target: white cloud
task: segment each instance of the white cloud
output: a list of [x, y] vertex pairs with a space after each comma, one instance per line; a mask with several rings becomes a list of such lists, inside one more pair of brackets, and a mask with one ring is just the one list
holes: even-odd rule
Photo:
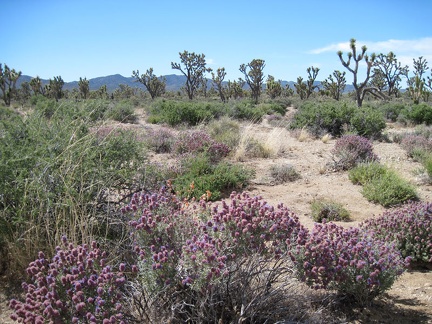
[[[411, 63], [413, 58], [418, 58], [420, 55], [426, 58], [432, 58], [432, 37], [427, 37], [425, 38], [410, 40], [400, 40], [392, 39], [384, 41], [375, 42], [365, 41], [356, 41], [357, 46], [361, 47], [365, 44], [369, 53], [375, 52], [376, 53], [382, 53], [386, 54], [391, 51], [395, 53], [397, 57], [411, 57]], [[350, 50], [350, 42], [339, 43], [331, 44], [327, 46], [309, 51], [310, 54], [319, 54], [327, 52], [335, 52], [339, 51], [346, 52]]]
[[345, 43], [340, 43], [332, 44], [322, 48], [314, 49], [308, 52], [310, 54], [320, 54], [326, 52], [330, 52], [347, 51], [350, 49], [349, 45], [351, 44], [348, 42], [343, 42]]
[[406, 56], [407, 54], [411, 54], [416, 55], [413, 57], [424, 56], [428, 56], [432, 55], [432, 37], [428, 38], [424, 38], [415, 40], [391, 40], [379, 42], [366, 42], [365, 44], [371, 52], [382, 53], [387, 53], [391, 51], [397, 55]]
[[[378, 54], [381, 53], [386, 54], [392, 51], [398, 60], [403, 65], [408, 65], [411, 71], [413, 68], [413, 59], [417, 59], [421, 56], [428, 62], [428, 66], [431, 67], [432, 63], [432, 37], [409, 40], [400, 40], [392, 39], [384, 41], [373, 42], [369, 41], [361, 41], [357, 40], [356, 43], [357, 47], [359, 48], [365, 45], [369, 54], [374, 53]], [[335, 53], [341, 51], [345, 54], [350, 51], [350, 42], [344, 42], [342, 43], [336, 43], [320, 48], [314, 49], [308, 52], [310, 54], [319, 54], [329, 52]]]
[[212, 65], [215, 64], [214, 61], [214, 59], [210, 58], [206, 58], [206, 64]]

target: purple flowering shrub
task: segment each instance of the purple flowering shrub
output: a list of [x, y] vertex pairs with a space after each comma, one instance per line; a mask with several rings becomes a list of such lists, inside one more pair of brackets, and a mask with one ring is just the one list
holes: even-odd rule
[[188, 209], [185, 204], [181, 201], [170, 191], [170, 187], [165, 187], [157, 193], [145, 193], [135, 194], [132, 198], [130, 204], [122, 208], [123, 213], [131, 212], [136, 215], [129, 223], [133, 230], [134, 250], [139, 256], [139, 263], [141, 271], [149, 271], [153, 273], [151, 280], [155, 279], [155, 286], [162, 286], [175, 284], [178, 277], [177, 269], [182, 253], [183, 245], [187, 238], [191, 238], [194, 230], [199, 226], [199, 220], [190, 215]]
[[174, 133], [170, 128], [162, 127], [157, 129], [153, 129], [148, 132], [146, 140], [147, 145], [157, 153], [169, 153], [172, 151], [173, 145], [175, 141], [175, 137]]
[[209, 156], [211, 161], [218, 162], [229, 154], [231, 150], [226, 144], [220, 143], [212, 139], [210, 135], [204, 131], [198, 130], [189, 131], [181, 132], [178, 136], [173, 145], [173, 152], [179, 155], [186, 154], [207, 153]]
[[[138, 266], [139, 270], [138, 283], [146, 292], [145, 300], [153, 300], [153, 305], [162, 305], [162, 300], [154, 301], [162, 296], [164, 301], [174, 295], [184, 302], [168, 306], [177, 310], [177, 319], [200, 318], [198, 313], [211, 308], [216, 312], [213, 303], [217, 301], [221, 307], [219, 316], [228, 316], [230, 306], [233, 315], [238, 313], [234, 310], [240, 308], [245, 299], [254, 297], [252, 293], [244, 291], [257, 277], [265, 272], [289, 273], [283, 257], [292, 243], [303, 242], [307, 232], [299, 222], [298, 218], [287, 208], [280, 204], [276, 209], [269, 205], [259, 197], [250, 197], [247, 193], [240, 194], [232, 193], [228, 201], [223, 201], [219, 204], [212, 204], [203, 199], [199, 202], [193, 201], [181, 201], [167, 189], [155, 194], [135, 194], [129, 205], [124, 207], [123, 211], [131, 216], [130, 226], [133, 230], [134, 249], [139, 257]], [[251, 262], [263, 271], [252, 275], [246, 266]], [[283, 276], [268, 275], [269, 285], [263, 285], [262, 289], [270, 289], [272, 282]], [[196, 305], [191, 308], [190, 303]]]
[[[141, 257], [140, 266], [140, 273], [151, 280], [141, 281], [152, 291], [168, 291], [172, 294], [181, 295], [186, 300], [193, 295], [193, 300], [208, 300], [210, 295], [225, 304], [224, 296], [242, 292], [241, 279], [256, 280], [246, 273], [242, 266], [259, 255], [261, 264], [275, 264], [280, 261], [287, 263], [290, 256], [297, 271], [299, 278], [313, 288], [334, 290], [353, 299], [357, 304], [365, 304], [388, 289], [407, 266], [405, 261], [393, 242], [387, 242], [373, 235], [371, 231], [355, 228], [346, 229], [331, 223], [316, 224], [311, 233], [301, 225], [296, 215], [281, 204], [275, 207], [269, 205], [259, 197], [251, 197], [247, 194], [232, 193], [229, 200], [224, 200], [217, 204], [211, 204], [203, 200], [199, 202], [180, 202], [176, 196], [164, 191], [158, 194], [137, 196], [124, 208], [124, 212], [132, 212], [133, 219], [130, 224], [134, 228], [135, 248]], [[179, 313], [184, 312], [190, 314], [194, 310], [182, 308]]]
[[387, 211], [377, 218], [369, 219], [359, 225], [366, 230], [373, 231], [378, 238], [387, 242], [395, 242], [396, 246], [404, 257], [410, 257], [413, 262], [427, 263], [432, 264], [432, 203], [418, 202], [414, 202], [406, 204], [402, 207]]
[[[220, 205], [212, 205], [204, 200], [197, 202], [183, 202], [167, 190], [162, 190], [156, 194], [137, 194], [132, 198], [131, 203], [123, 208], [123, 212], [131, 212], [135, 215], [129, 224], [134, 230], [135, 250], [152, 271], [156, 271], [160, 285], [183, 282], [191, 283], [202, 276], [209, 279], [219, 276], [222, 270], [229, 270], [228, 263], [239, 257], [244, 257], [256, 253], [278, 258], [286, 251], [293, 237], [297, 243], [297, 237], [307, 232], [299, 222], [297, 216], [281, 204], [276, 208], [269, 205], [259, 197], [250, 197], [247, 193], [240, 194], [232, 193], [228, 204], [224, 199]], [[201, 269], [196, 269], [197, 264], [201, 266], [208, 265], [211, 271], [203, 274]], [[182, 271], [178, 272], [179, 264]], [[185, 265], [192, 265], [190, 269]]]
[[[286, 316], [294, 267], [299, 278], [313, 288], [335, 290], [363, 305], [389, 288], [397, 277], [404, 271], [406, 264], [396, 246], [398, 242], [379, 237], [376, 230], [365, 228], [343, 228], [332, 223], [316, 224], [311, 233], [301, 225], [297, 216], [282, 204], [273, 207], [261, 198], [233, 192], [229, 198], [218, 203], [209, 203], [210, 192], [199, 201], [180, 200], [167, 185], [156, 193], [136, 193], [122, 211], [128, 219], [131, 231], [132, 253], [136, 262], [130, 269], [135, 275], [126, 280], [124, 262], [115, 270], [106, 263], [106, 253], [100, 250], [96, 244], [75, 246], [63, 238], [63, 247], [57, 247], [56, 255], [49, 261], [41, 251], [38, 259], [31, 263], [27, 270], [31, 282], [22, 284], [26, 294], [26, 301], [10, 300], [10, 306], [14, 311], [12, 318], [21, 322], [44, 323], [123, 323], [130, 317], [137, 321], [211, 322], [216, 319], [225, 322], [237, 322], [244, 319], [251, 322], [278, 321]], [[428, 237], [417, 234], [420, 242]], [[421, 223], [430, 229], [430, 223]]]
[[403, 273], [406, 263], [395, 246], [372, 236], [369, 232], [355, 228], [346, 229], [333, 223], [316, 224], [306, 240], [305, 244], [298, 245], [291, 251], [300, 279], [310, 286], [316, 289], [333, 289], [344, 295], [351, 298], [359, 304], [365, 304], [391, 287], [396, 278]]
[[367, 162], [378, 161], [378, 157], [373, 153], [373, 146], [371, 142], [366, 138], [361, 136], [355, 135], [344, 135], [337, 140], [334, 147], [331, 152], [335, 169], [340, 170], [347, 170], [352, 168], [358, 164], [363, 162]]
[[415, 157], [415, 155], [421, 153], [432, 152], [432, 141], [429, 139], [421, 135], [417, 135], [411, 134], [406, 136], [401, 140], [400, 145], [407, 153], [408, 157]]
[[124, 323], [122, 309], [122, 289], [126, 280], [124, 275], [125, 265], [120, 263], [119, 272], [106, 264], [105, 253], [100, 250], [95, 242], [90, 246], [85, 245], [74, 246], [63, 236], [63, 247], [57, 247], [56, 255], [50, 261], [46, 258], [43, 252], [39, 252], [38, 259], [30, 263], [26, 270], [31, 282], [24, 282], [22, 286], [26, 294], [24, 303], [13, 298], [8, 306], [15, 311], [10, 317], [20, 322], [31, 323]]
[[281, 203], [276, 208], [266, 203], [260, 196], [252, 197], [245, 193], [241, 194], [232, 193], [229, 205], [223, 200], [221, 206], [216, 205], [212, 207], [212, 219], [215, 226], [214, 230], [223, 231], [223, 236], [227, 249], [241, 255], [255, 253], [272, 255], [277, 259], [282, 255], [293, 242], [301, 242], [307, 231], [300, 223], [298, 217]]

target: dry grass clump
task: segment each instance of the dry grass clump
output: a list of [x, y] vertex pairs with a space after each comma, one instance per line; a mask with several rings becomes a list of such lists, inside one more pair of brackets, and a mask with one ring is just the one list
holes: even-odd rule
[[329, 141], [331, 140], [331, 135], [329, 134], [324, 134], [326, 135], [322, 136], [321, 141], [326, 144], [330, 142]]
[[278, 184], [288, 182], [292, 182], [300, 178], [301, 177], [300, 175], [291, 164], [279, 164], [278, 165], [274, 165], [270, 167], [270, 174], [273, 179], [274, 179], [276, 184]]
[[266, 135], [265, 136], [264, 141], [264, 145], [269, 148], [269, 149], [272, 153], [272, 156], [276, 156], [281, 154], [287, 151], [288, 148], [286, 143], [285, 138], [289, 137], [289, 132], [284, 128], [274, 128]]
[[258, 135], [256, 132], [256, 126], [251, 123], [241, 127], [239, 143], [236, 150], [234, 153], [234, 159], [237, 161], [244, 161], [250, 158], [269, 158], [277, 156], [286, 151], [287, 148], [284, 140], [289, 134], [287, 130], [283, 128], [273, 128], [267, 133]]
[[[130, 290], [132, 293], [129, 308], [135, 310], [134, 318], [150, 323], [163, 322], [177, 323], [183, 319], [187, 319], [194, 323], [204, 322], [209, 323], [220, 323], [224, 322], [221, 316], [233, 323], [317, 323], [341, 323], [345, 319], [343, 314], [336, 315], [333, 309], [336, 302], [336, 297], [330, 294], [316, 291], [296, 279], [291, 265], [286, 256], [272, 263], [256, 255], [250, 257], [230, 274], [230, 285], [216, 285], [213, 289], [206, 292], [203, 300], [197, 303], [197, 296], [192, 289], [182, 291], [177, 298], [169, 288], [157, 293], [146, 289], [142, 284], [133, 283]], [[230, 302], [222, 301], [220, 296], [228, 296]], [[165, 301], [166, 305], [160, 304], [161, 300]], [[241, 304], [241, 309], [235, 306]]]
[[222, 118], [211, 120], [205, 127], [209, 134], [215, 141], [220, 142], [228, 146], [232, 149], [238, 146], [240, 139], [240, 126], [239, 122], [227, 116], [220, 117]]
[[291, 136], [295, 138], [299, 141], [302, 142], [309, 141], [312, 137], [309, 133], [306, 128], [302, 127], [304, 128], [298, 129], [293, 129], [291, 132]]

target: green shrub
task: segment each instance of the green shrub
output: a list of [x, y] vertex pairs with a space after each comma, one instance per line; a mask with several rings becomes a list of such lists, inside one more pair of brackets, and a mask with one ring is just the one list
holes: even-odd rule
[[134, 123], [136, 122], [138, 118], [135, 114], [134, 108], [129, 101], [121, 101], [117, 103], [114, 103], [116, 104], [110, 106], [108, 110], [106, 112], [107, 117], [119, 122], [126, 123]]
[[365, 198], [372, 202], [380, 204], [385, 207], [389, 207], [402, 204], [408, 201], [417, 200], [418, 198], [415, 188], [406, 181], [398, 176], [395, 171], [392, 170], [385, 166], [381, 165], [377, 162], [360, 164], [349, 171], [349, 179], [355, 184], [363, 185], [362, 193]]
[[281, 106], [285, 109], [285, 107], [294, 106], [293, 103], [293, 97], [283, 96], [279, 96], [281, 97], [276, 97], [276, 98], [271, 100], [272, 103], [276, 103]]
[[186, 101], [178, 101], [161, 99], [154, 102], [149, 109], [149, 116], [147, 121], [153, 123], [166, 123], [172, 126], [181, 124], [185, 124], [193, 126], [205, 121], [209, 121], [214, 118], [221, 116], [225, 113], [226, 107], [221, 103], [198, 102]]
[[270, 168], [270, 174], [277, 184], [294, 181], [300, 178], [301, 177], [300, 175], [295, 169], [292, 165], [286, 164], [281, 164], [277, 165], [272, 165]]
[[358, 135], [369, 138], [374, 137], [379, 137], [382, 131], [386, 126], [384, 117], [382, 112], [376, 108], [366, 106], [359, 108], [352, 103], [333, 101], [325, 101], [321, 102], [313, 101], [306, 101], [299, 107], [297, 112], [294, 117], [290, 127], [295, 129], [306, 127], [310, 133], [317, 137], [321, 137], [322, 135], [327, 133], [336, 136], [341, 136], [347, 129]]
[[0, 121], [15, 121], [19, 122], [21, 118], [19, 113], [13, 109], [9, 107], [0, 106]]
[[409, 201], [413, 201], [418, 199], [418, 196], [414, 187], [405, 180], [401, 178], [392, 170], [389, 170], [379, 177], [374, 178], [364, 184], [362, 193], [366, 199], [372, 202], [380, 204], [385, 207], [389, 207], [399, 205]]
[[379, 178], [385, 174], [388, 170], [388, 168], [381, 164], [377, 162], [370, 162], [368, 163], [360, 163], [355, 167], [349, 170], [349, 178], [353, 184], [363, 185], [372, 180], [376, 178]]
[[428, 154], [424, 156], [422, 160], [422, 164], [424, 167], [429, 177], [429, 179], [432, 179], [432, 154]]
[[406, 109], [405, 114], [407, 119], [415, 124], [422, 124], [431, 125], [432, 123], [432, 106], [426, 103], [421, 103], [419, 104], [415, 104], [410, 107]]
[[404, 104], [400, 103], [397, 103], [389, 102], [380, 106], [379, 109], [382, 113], [385, 119], [391, 121], [391, 122], [395, 122], [397, 121], [399, 116], [406, 108]]
[[275, 113], [283, 116], [286, 112], [286, 105], [276, 102], [273, 102], [269, 103], [261, 103], [256, 106], [256, 109], [260, 110], [263, 114], [263, 115], [268, 114], [266, 115]]
[[327, 200], [314, 200], [311, 204], [311, 215], [313, 220], [320, 223], [324, 221], [348, 221], [350, 217], [349, 212], [340, 204], [336, 202]]
[[253, 175], [253, 171], [242, 166], [225, 162], [221, 162], [215, 165], [210, 160], [206, 154], [200, 154], [195, 156], [184, 157], [181, 163], [183, 172], [173, 179], [173, 187], [180, 197], [199, 199], [202, 195], [211, 194], [210, 200], [217, 200], [234, 190], [244, 188]]
[[386, 123], [382, 112], [375, 108], [365, 106], [360, 108], [356, 110], [350, 120], [351, 128], [355, 133], [361, 136], [369, 138], [376, 138], [380, 137], [382, 132], [386, 128]]
[[54, 114], [59, 105], [54, 99], [50, 99], [43, 97], [44, 98], [39, 98], [36, 103], [35, 110], [37, 112], [47, 119], [51, 118]]
[[236, 102], [229, 112], [229, 116], [232, 118], [240, 120], [247, 120], [251, 121], [258, 122], [260, 121], [263, 115], [262, 111], [258, 110], [255, 106], [254, 103], [246, 101], [238, 101], [240, 102]]
[[307, 128], [310, 133], [317, 137], [320, 137], [324, 134], [328, 133], [334, 136], [340, 136], [344, 131], [344, 126], [349, 125], [352, 116], [357, 108], [354, 104], [343, 103], [334, 101], [335, 102], [323, 102], [305, 101], [298, 109], [294, 117], [290, 126], [291, 129]]
[[35, 95], [31, 96], [29, 102], [33, 107], [36, 106], [37, 102], [40, 100], [44, 100], [47, 98], [45, 97], [44, 96], [39, 94], [40, 95]]
[[206, 130], [207, 129], [211, 137], [216, 141], [224, 144], [233, 149], [239, 144], [240, 136], [240, 127], [239, 123], [232, 119], [226, 116], [220, 117], [222, 118], [212, 120], [207, 126]]
[[[107, 116], [106, 116], [108, 109], [109, 111], [110, 102], [105, 100], [95, 99], [90, 99], [83, 101], [82, 106], [83, 112], [92, 122], [100, 120], [105, 120]], [[113, 105], [112, 102], [111, 105]]]

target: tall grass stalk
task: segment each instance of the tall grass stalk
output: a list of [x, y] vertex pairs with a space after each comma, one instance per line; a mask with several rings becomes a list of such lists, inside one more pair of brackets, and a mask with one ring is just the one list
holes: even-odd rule
[[59, 243], [62, 235], [66, 235], [73, 244], [90, 243], [96, 236], [104, 242], [114, 237], [121, 241], [121, 236], [125, 234], [115, 222], [114, 208], [128, 193], [138, 190], [145, 183], [141, 170], [145, 160], [145, 155], [140, 142], [136, 140], [136, 134], [119, 130], [113, 127], [99, 126], [104, 132], [89, 131], [93, 124], [79, 106], [75, 103], [63, 102], [52, 108], [52, 113], [47, 119], [41, 102], [41, 112], [35, 111], [25, 119], [4, 120], [0, 124], [0, 131], [4, 135], [0, 140], [0, 191], [0, 217], [3, 230], [0, 232], [1, 268], [11, 273], [20, 273], [40, 250], [51, 254]]

